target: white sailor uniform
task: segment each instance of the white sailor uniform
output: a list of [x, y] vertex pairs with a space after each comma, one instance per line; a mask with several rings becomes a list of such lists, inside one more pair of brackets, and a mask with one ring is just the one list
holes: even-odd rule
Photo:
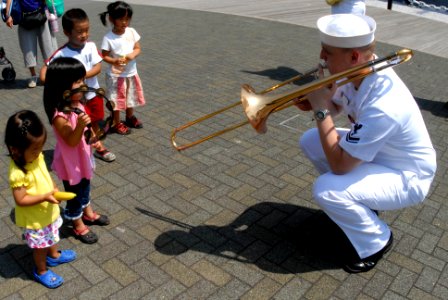
[[301, 138], [299, 143], [302, 150], [321, 174], [314, 184], [313, 195], [319, 205], [326, 213], [345, 233], [361, 258], [367, 257], [379, 251], [385, 246], [391, 235], [390, 228], [371, 210], [390, 210], [402, 208], [422, 202], [427, 194], [436, 171], [436, 155], [420, 111], [412, 95], [405, 85], [391, 68], [365, 77], [357, 91], [351, 83], [338, 88], [333, 98], [333, 102], [342, 107], [342, 113], [347, 115], [352, 122], [351, 129], [337, 129], [340, 137], [339, 146], [351, 155], [363, 161], [363, 163], [345, 175], [337, 175], [331, 172], [321, 145], [318, 130], [314, 128], [307, 131]]

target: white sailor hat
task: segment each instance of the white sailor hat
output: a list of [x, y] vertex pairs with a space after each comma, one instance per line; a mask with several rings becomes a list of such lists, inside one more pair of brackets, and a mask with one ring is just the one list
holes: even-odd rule
[[368, 45], [374, 41], [374, 34], [376, 27], [376, 23], [373, 18], [364, 15], [344, 14], [332, 14], [334, 15], [329, 15], [319, 18], [317, 22], [317, 26], [320, 32], [320, 39], [322, 43], [331, 46], [341, 48], [353, 48], [362, 47]]

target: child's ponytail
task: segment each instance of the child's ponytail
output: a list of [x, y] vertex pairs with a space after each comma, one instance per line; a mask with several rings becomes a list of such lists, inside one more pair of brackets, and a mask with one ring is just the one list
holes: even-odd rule
[[106, 20], [106, 16], [108, 13], [107, 11], [99, 14], [100, 18], [101, 21], [104, 26], [108, 25], [107, 24]]

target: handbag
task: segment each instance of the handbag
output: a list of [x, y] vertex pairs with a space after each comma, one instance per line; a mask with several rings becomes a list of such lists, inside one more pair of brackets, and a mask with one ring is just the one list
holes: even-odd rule
[[44, 8], [39, 8], [34, 11], [30, 12], [23, 12], [22, 15], [22, 19], [20, 23], [19, 24], [26, 29], [29, 30], [40, 27], [41, 26], [47, 21], [47, 17]]
[[13, 20], [13, 25], [16, 25], [20, 23], [22, 19], [22, 12], [19, 0], [11, 0], [11, 3], [9, 12], [6, 12], [6, 0], [3, 0], [2, 3], [1, 16], [3, 21], [6, 22], [7, 20], [7, 16], [11, 16]]

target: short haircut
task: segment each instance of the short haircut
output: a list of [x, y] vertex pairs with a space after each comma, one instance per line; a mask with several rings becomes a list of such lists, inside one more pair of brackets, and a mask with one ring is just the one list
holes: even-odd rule
[[62, 18], [62, 26], [64, 31], [71, 33], [73, 29], [74, 25], [74, 23], [78, 21], [79, 22], [87, 20], [88, 21], [89, 19], [85, 11], [79, 8], [72, 8], [74, 9], [67, 10], [64, 14]]

